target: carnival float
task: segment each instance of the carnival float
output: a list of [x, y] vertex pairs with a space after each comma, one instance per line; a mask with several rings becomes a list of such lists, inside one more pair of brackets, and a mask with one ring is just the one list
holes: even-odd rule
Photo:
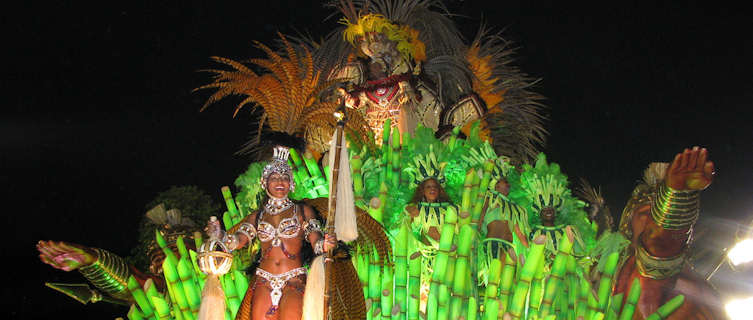
[[670, 163], [652, 163], [615, 224], [598, 190], [582, 181], [578, 187], [539, 151], [545, 140], [541, 97], [530, 89], [533, 80], [510, 64], [513, 51], [498, 34], [483, 29], [467, 44], [440, 1], [365, 0], [332, 2], [342, 26], [321, 40], [281, 34], [276, 44], [256, 44], [267, 56], [242, 62], [212, 56], [218, 67], [208, 70], [213, 80], [196, 90], [212, 92], [203, 108], [232, 95], [242, 97], [233, 115], [248, 114], [258, 122], [258, 130], [242, 150], [257, 159], [235, 182], [235, 189], [221, 188], [227, 211], [208, 222], [193, 220], [171, 205], [156, 206], [146, 214], [149, 224], [143, 254], [151, 267], [140, 272], [107, 250], [54, 241], [39, 241], [41, 261], [63, 270], [79, 270], [93, 286], [50, 285], [84, 303], [102, 300], [130, 305], [128, 319], [391, 319], [722, 319], [715, 290], [685, 266], [686, 243], [699, 214], [699, 193], [711, 183], [713, 167], [705, 149], [694, 147], [680, 152]]

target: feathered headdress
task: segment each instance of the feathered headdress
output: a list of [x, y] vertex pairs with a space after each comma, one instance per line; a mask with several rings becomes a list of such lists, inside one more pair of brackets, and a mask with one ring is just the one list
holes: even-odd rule
[[[264, 109], [260, 119], [256, 138], [248, 142], [241, 151], [260, 155], [263, 148], [284, 145], [302, 150], [302, 144], [289, 141], [305, 141], [312, 148], [318, 151], [326, 151], [326, 144], [331, 138], [335, 125], [334, 113], [340, 102], [320, 99], [320, 92], [337, 84], [340, 79], [328, 80], [321, 76], [322, 72], [314, 66], [311, 52], [306, 47], [300, 48], [302, 55], [280, 34], [286, 56], [282, 56], [259, 42], [255, 42], [257, 47], [267, 53], [268, 59], [250, 59], [249, 62], [268, 71], [267, 73], [258, 74], [242, 63], [229, 59], [218, 57], [211, 57], [214, 61], [229, 66], [232, 70], [211, 69], [203, 71], [214, 73], [214, 81], [195, 89], [216, 89], [203, 106], [201, 110], [228, 96], [235, 95], [245, 97], [235, 108], [234, 116], [247, 104], [254, 105], [252, 111], [260, 106]], [[351, 116], [346, 127], [346, 132], [356, 137], [368, 137], [368, 128], [361, 117], [356, 114]]]

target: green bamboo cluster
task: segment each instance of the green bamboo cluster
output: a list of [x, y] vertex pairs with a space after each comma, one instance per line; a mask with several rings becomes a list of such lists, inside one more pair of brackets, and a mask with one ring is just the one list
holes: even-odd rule
[[[155, 237], [157, 243], [165, 255], [162, 273], [164, 277], [167, 291], [163, 293], [159, 293], [152, 280], [148, 280], [143, 286], [132, 276], [128, 279], [128, 289], [136, 302], [131, 306], [127, 315], [130, 320], [155, 319], [191, 320], [197, 318], [201, 301], [201, 294], [206, 276], [198, 267], [196, 252], [187, 248], [183, 237], [178, 237], [174, 247], [168, 245], [161, 233], [157, 230]], [[234, 318], [249, 284], [248, 278], [240, 269], [240, 263], [235, 262], [229, 273], [219, 277], [225, 295], [226, 303], [225, 318], [229, 320]], [[222, 191], [228, 210], [223, 217], [226, 224], [232, 226], [233, 221], [239, 222], [242, 218], [242, 213], [238, 211], [229, 188], [223, 187]], [[200, 247], [202, 243], [202, 237], [200, 232], [194, 232], [194, 247]]]
[[[618, 268], [622, 257], [619, 252], [606, 252], [604, 265], [598, 267], [596, 279], [590, 279], [590, 266], [580, 264], [575, 256], [573, 231], [569, 226], [559, 239], [548, 239], [545, 234], [527, 242], [527, 234], [515, 231], [511, 242], [495, 239], [484, 239], [480, 233], [484, 208], [494, 181], [495, 159], [486, 159], [457, 173], [455, 199], [459, 207], [449, 206], [444, 210], [443, 224], [439, 228], [440, 236], [437, 249], [428, 249], [413, 233], [406, 219], [402, 217], [395, 221], [395, 209], [404, 206], [406, 200], [396, 195], [410, 189], [411, 177], [404, 170], [419, 149], [432, 154], [425, 159], [437, 160], [436, 152], [458, 152], [471, 149], [468, 142], [457, 137], [458, 130], [442, 145], [412, 145], [421, 139], [408, 135], [402, 137], [385, 122], [381, 146], [374, 150], [365, 147], [350, 154], [355, 203], [384, 226], [391, 238], [394, 261], [382, 261], [372, 246], [358, 244], [354, 247], [352, 257], [367, 305], [367, 320], [397, 319], [406, 320], [482, 319], [486, 320], [511, 319], [620, 320], [632, 318], [641, 292], [640, 282], [633, 282], [626, 294], [612, 295]], [[195, 252], [186, 248], [181, 237], [172, 250], [158, 232], [156, 238], [166, 257], [162, 267], [168, 290], [161, 294], [149, 280], [143, 287], [131, 276], [127, 286], [136, 302], [128, 312], [128, 319], [195, 319], [198, 312], [205, 276], [198, 268]], [[290, 161], [297, 186], [296, 194], [309, 198], [327, 197], [329, 177], [310, 155], [301, 156], [291, 149]], [[241, 270], [244, 263], [240, 256], [249, 254], [239, 249], [230, 272], [219, 278], [226, 297], [226, 319], [234, 318], [249, 284], [248, 278]], [[248, 213], [241, 208], [254, 209], [236, 202], [228, 187], [221, 190], [228, 209], [222, 217], [226, 227], [237, 225]], [[677, 296], [661, 307], [648, 319], [664, 319], [682, 305], [685, 297]], [[424, 309], [422, 313], [422, 284], [427, 285]], [[202, 241], [200, 233], [195, 233], [194, 246], [199, 247]], [[554, 253], [547, 249], [547, 243], [557, 243]]]

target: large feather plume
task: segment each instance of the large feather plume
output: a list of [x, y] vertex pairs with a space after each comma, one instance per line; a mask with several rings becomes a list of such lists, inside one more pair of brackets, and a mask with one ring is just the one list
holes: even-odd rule
[[[280, 34], [284, 53], [280, 54], [261, 43], [255, 42], [256, 46], [267, 54], [267, 59], [250, 59], [248, 62], [268, 72], [258, 74], [242, 63], [227, 58], [211, 57], [216, 62], [228, 66], [232, 70], [213, 69], [203, 70], [214, 74], [214, 81], [195, 89], [216, 89], [203, 106], [202, 110], [223, 98], [234, 95], [243, 97], [242, 101], [235, 107], [234, 116], [246, 105], [252, 105], [252, 113], [259, 105], [263, 108], [256, 140], [248, 143], [247, 148], [252, 152], [261, 142], [261, 132], [267, 129], [294, 137], [302, 138], [309, 142], [314, 142], [312, 147], [322, 152], [325, 147], [320, 145], [322, 141], [328, 141], [332, 135], [336, 122], [332, 114], [339, 105], [339, 101], [325, 100], [319, 96], [322, 91], [337, 84], [339, 79], [327, 80], [320, 69], [315, 68], [311, 52], [305, 47], [294, 47]], [[346, 130], [352, 137], [369, 137], [368, 126], [357, 113], [349, 114]]]
[[488, 112], [485, 117], [495, 149], [498, 153], [510, 157], [515, 164], [531, 162], [535, 158], [545, 141], [546, 131], [543, 127], [543, 122], [545, 118], [542, 114], [543, 105], [539, 102], [544, 98], [529, 90], [535, 82], [511, 64], [514, 50], [499, 34], [491, 34], [482, 26], [478, 34], [466, 53], [466, 58], [474, 75], [473, 90], [486, 104]]

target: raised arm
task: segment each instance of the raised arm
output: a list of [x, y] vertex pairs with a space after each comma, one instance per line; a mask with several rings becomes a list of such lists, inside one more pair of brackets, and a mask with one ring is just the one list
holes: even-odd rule
[[707, 159], [708, 155], [706, 148], [693, 147], [677, 154], [667, 170], [666, 177], [663, 183], [659, 187], [652, 202], [650, 212], [651, 219], [647, 219], [646, 227], [640, 237], [643, 246], [648, 254], [659, 257], [672, 257], [682, 253], [690, 235], [690, 231], [698, 218], [700, 205], [700, 192], [709, 186], [712, 180], [714, 166], [712, 162]]

